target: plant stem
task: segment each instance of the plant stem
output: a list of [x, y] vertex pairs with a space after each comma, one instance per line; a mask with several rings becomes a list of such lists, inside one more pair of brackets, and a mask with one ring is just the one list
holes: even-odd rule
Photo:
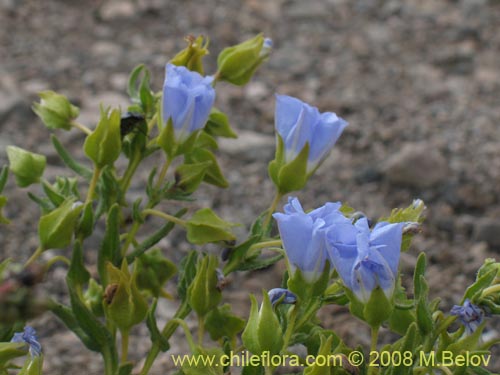
[[102, 354], [104, 362], [104, 374], [107, 375], [116, 375], [115, 370], [113, 364], [113, 357], [109, 347], [104, 346], [101, 354]]
[[44, 249], [40, 246], [39, 246], [29, 259], [27, 261], [24, 266], [25, 268], [35, 261], [42, 253]]
[[172, 159], [168, 157], [167, 158], [167, 159], [163, 165], [159, 175], [158, 178], [157, 182], [155, 186], [155, 189], [158, 190], [160, 189], [163, 183], [167, 172], [172, 162]]
[[274, 212], [278, 204], [282, 197], [282, 194], [278, 192], [277, 192], [269, 208], [265, 219], [262, 227], [266, 230], [270, 223], [272, 215]]
[[128, 189], [130, 185], [131, 181], [132, 178], [142, 159], [142, 157], [141, 153], [136, 153], [130, 161], [124, 174], [120, 182], [120, 185], [121, 191], [125, 193]]
[[88, 128], [88, 127], [78, 122], [73, 120], [72, 122], [71, 120], [71, 125], [76, 128], [80, 130], [86, 134], [89, 135], [93, 132]]
[[121, 363], [125, 363], [127, 360], [128, 353], [129, 339], [129, 332], [128, 330], [126, 331], [121, 331], [121, 340], [122, 338], [121, 345], [121, 355], [120, 359]]
[[272, 241], [268, 241], [257, 243], [251, 246], [248, 251], [250, 252], [254, 250], [271, 247], [281, 247], [282, 245], [282, 241], [280, 240], [270, 240]]
[[70, 265], [70, 261], [67, 257], [60, 255], [56, 255], [58, 256], [55, 256], [48, 261], [47, 262], [44, 267], [46, 271], [55, 263], [59, 261], [63, 262], [64, 263], [69, 266]]
[[146, 209], [141, 212], [145, 215], [152, 215], [160, 217], [168, 221], [170, 221], [174, 223], [184, 227], [187, 225], [187, 221], [168, 214], [162, 212], [154, 209]]
[[199, 346], [202, 346], [203, 342], [204, 332], [205, 334], [204, 321], [204, 317], [198, 316], [198, 342]]
[[482, 291], [481, 298], [483, 298], [490, 294], [492, 294], [496, 292], [500, 291], [500, 284], [496, 284], [498, 285], [489, 286], [491, 287], [486, 288]]
[[[371, 340], [370, 353], [375, 351], [377, 350], [377, 346], [379, 330], [380, 326], [375, 326], [377, 327], [371, 327]], [[375, 367], [374, 366], [370, 366], [368, 369], [368, 375], [372, 375], [374, 373], [375, 369]]]
[[273, 369], [271, 367], [267, 366], [264, 367], [265, 375], [272, 375], [273, 373]]
[[85, 203], [86, 204], [90, 202], [92, 202], [93, 197], [97, 184], [99, 178], [101, 173], [101, 169], [100, 168], [96, 166], [94, 170], [92, 178], [90, 182], [86, 200]]
[[294, 330], [297, 314], [298, 309], [297, 305], [293, 305], [292, 308], [293, 309], [290, 313], [290, 315], [286, 330], [284, 337], [283, 351], [285, 351], [287, 348], [289, 344], [291, 336]]
[[122, 256], [125, 256], [132, 241], [134, 241], [135, 236], [140, 227], [140, 223], [138, 221], [134, 221], [132, 227], [128, 232], [126, 241], [122, 248], [121, 253]]

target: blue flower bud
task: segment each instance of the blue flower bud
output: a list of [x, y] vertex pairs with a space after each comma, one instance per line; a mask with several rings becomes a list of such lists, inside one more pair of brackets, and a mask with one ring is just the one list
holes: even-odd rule
[[29, 346], [29, 351], [32, 357], [41, 355], [42, 347], [38, 340], [36, 332], [34, 328], [30, 326], [26, 326], [23, 332], [15, 333], [11, 341], [16, 343], [23, 342], [27, 343]]
[[187, 139], [193, 132], [204, 127], [206, 123], [215, 99], [215, 90], [211, 85], [214, 77], [206, 76], [205, 78], [198, 73], [189, 70], [182, 66], [176, 66], [172, 64], [166, 64], [166, 75], [163, 88], [162, 111], [163, 121], [167, 122], [171, 120], [173, 127], [175, 141], [181, 143]]
[[324, 160], [328, 155], [342, 133], [348, 123], [333, 112], [320, 113], [318, 109], [309, 105], [296, 98], [284, 95], [276, 95], [275, 127], [285, 146], [285, 164], [292, 162], [307, 144], [309, 145], [309, 152], [307, 166], [307, 172], [308, 174], [315, 170]]
[[405, 223], [390, 224], [386, 222], [380, 222], [370, 231], [367, 218], [361, 218], [354, 224], [344, 224], [333, 227], [327, 234], [327, 241], [332, 261], [345, 286], [351, 290], [361, 302], [365, 303], [369, 301], [372, 292], [376, 287], [380, 287], [389, 301], [392, 299], [396, 281], [402, 240], [402, 230]]
[[466, 299], [462, 306], [456, 305], [453, 306], [450, 312], [450, 314], [458, 317], [460, 321], [464, 326], [468, 334], [473, 333], [479, 326], [483, 322], [484, 313], [482, 309], [476, 305], [471, 303], [470, 299]]
[[269, 289], [268, 294], [269, 298], [272, 305], [273, 306], [280, 303], [285, 304], [295, 304], [297, 300], [297, 298], [295, 294], [286, 289], [282, 288], [274, 288], [270, 290]]

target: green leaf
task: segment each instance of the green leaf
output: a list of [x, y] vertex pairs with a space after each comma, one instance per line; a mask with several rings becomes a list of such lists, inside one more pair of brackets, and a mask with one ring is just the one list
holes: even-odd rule
[[227, 263], [224, 267], [224, 274], [227, 275], [230, 273], [241, 269], [241, 268], [247, 261], [247, 253], [250, 247], [261, 240], [261, 235], [255, 235], [250, 237], [244, 242], [232, 249], [230, 249], [229, 256]]
[[118, 372], [118, 375], [128, 375], [132, 374], [132, 371], [134, 367], [134, 364], [131, 362], [126, 362], [120, 364]]
[[120, 227], [121, 211], [118, 204], [114, 204], [109, 211], [106, 222], [106, 230], [98, 254], [98, 270], [101, 281], [104, 287], [108, 286], [107, 262], [109, 262], [115, 266], [118, 266], [121, 262], [120, 235]]
[[10, 222], [10, 220], [3, 216], [3, 209], [5, 206], [7, 202], [7, 197], [3, 196], [0, 195], [0, 224], [9, 224]]
[[193, 146], [195, 148], [199, 148], [213, 150], [217, 150], [218, 148], [218, 144], [216, 139], [211, 135], [206, 132], [202, 131], [204, 132], [199, 132], [195, 142]]
[[155, 313], [157, 305], [157, 299], [155, 299], [149, 310], [147, 314], [146, 323], [148, 330], [149, 330], [152, 343], [158, 344], [161, 351], [165, 352], [171, 348], [168, 341], [161, 333], [158, 328], [156, 320]]
[[[318, 351], [317, 357], [329, 358], [328, 357], [331, 353], [331, 348], [332, 344], [333, 336], [326, 338], [322, 336], [321, 341], [320, 347]], [[330, 367], [328, 366], [313, 365], [308, 367], [304, 370], [304, 375], [330, 375]]]
[[196, 275], [196, 268], [198, 257], [198, 252], [194, 251], [190, 251], [182, 260], [180, 264], [179, 271], [178, 292], [178, 294], [182, 301], [185, 301], [187, 296], [187, 291], [189, 287], [194, 279]]
[[206, 174], [208, 169], [212, 163], [211, 161], [205, 161], [207, 162], [188, 164], [183, 164], [178, 167], [175, 172], [175, 178], [176, 180], [175, 187], [181, 190], [185, 193], [192, 193], [196, 190], [203, 180]]
[[218, 136], [228, 138], [237, 138], [237, 134], [231, 129], [227, 115], [216, 108], [212, 108], [211, 112], [209, 116], [208, 121], [204, 129], [204, 131], [213, 136]]
[[67, 275], [67, 279], [75, 286], [80, 288], [88, 282], [90, 278], [90, 274], [85, 267], [84, 263], [82, 247], [81, 243], [78, 239], [74, 244], [72, 256], [70, 265], [68, 271]]
[[46, 164], [46, 157], [40, 154], [32, 153], [16, 146], [7, 146], [6, 150], [9, 161], [10, 169], [15, 176], [17, 185], [20, 187], [26, 187], [34, 183], [39, 182], [44, 172]]
[[51, 186], [48, 182], [44, 181], [42, 181], [42, 187], [45, 193], [54, 206], [58, 207], [59, 206], [64, 202], [66, 198], [61, 194], [55, 190], [53, 186]]
[[221, 339], [219, 338], [227, 337], [231, 339], [244, 329], [246, 321], [231, 313], [231, 307], [228, 303], [211, 310], [205, 317], [205, 326], [210, 335], [211, 339], [215, 341]]
[[39, 355], [41, 356], [35, 356], [26, 358], [26, 359], [23, 366], [19, 372], [18, 371], [18, 375], [40, 375], [42, 371], [43, 359], [43, 355]]
[[81, 176], [87, 180], [90, 180], [92, 177], [92, 171], [88, 168], [79, 163], [73, 159], [71, 155], [63, 146], [55, 135], [51, 135], [51, 139], [54, 147], [64, 163], [71, 169], [76, 173]]
[[186, 156], [186, 162], [189, 164], [211, 162], [211, 164], [207, 166], [205, 175], [203, 180], [208, 183], [218, 187], [225, 188], [229, 186], [228, 182], [223, 175], [221, 170], [218, 164], [215, 155], [211, 151], [204, 149], [199, 148], [195, 148], [190, 152]]
[[20, 357], [26, 355], [28, 351], [26, 343], [22, 342], [0, 342], [0, 369], [9, 361], [15, 358]]
[[170, 260], [165, 257], [159, 249], [154, 249], [147, 253], [143, 254], [137, 258], [137, 266], [136, 271], [137, 285], [140, 290], [145, 290], [151, 293], [155, 298], [159, 298], [162, 294], [163, 287], [168, 280], [176, 274], [178, 268]]
[[127, 87], [127, 92], [131, 99], [135, 102], [139, 102], [139, 97], [140, 83], [138, 83], [138, 80], [142, 72], [147, 71], [147, 70], [146, 66], [144, 64], [140, 64], [133, 69], [129, 77], [129, 79]]
[[421, 284], [421, 279], [425, 274], [426, 262], [426, 258], [425, 253], [421, 252], [418, 256], [414, 272], [413, 282], [414, 284], [414, 291], [415, 299], [417, 300], [421, 298], [422, 292], [424, 288]]
[[94, 214], [92, 204], [92, 202], [87, 202], [84, 206], [82, 215], [78, 225], [77, 233], [83, 238], [87, 238], [92, 234], [94, 227]]
[[470, 299], [471, 301], [475, 302], [476, 298], [474, 297], [479, 297], [484, 289], [490, 286], [494, 280], [497, 274], [497, 270], [492, 268], [488, 273], [484, 274], [480, 277], [478, 277], [474, 283], [468, 287], [462, 299], [461, 304], [463, 304], [466, 299]]
[[263, 269], [269, 267], [274, 264], [278, 262], [279, 260], [283, 259], [284, 255], [282, 254], [278, 254], [273, 256], [262, 258], [252, 258], [240, 264], [237, 270], [244, 271], [249, 271]]
[[231, 231], [231, 228], [237, 225], [223, 220], [219, 217], [209, 208], [204, 208], [197, 211], [186, 224], [187, 230], [187, 238], [190, 243], [195, 244], [203, 244], [211, 242], [226, 241], [231, 241], [237, 239]]
[[218, 258], [213, 255], [207, 255], [197, 261], [196, 275], [189, 286], [187, 295], [190, 307], [196, 312], [199, 317], [204, 317], [208, 312], [216, 307], [220, 301], [222, 296], [218, 286], [218, 279], [216, 270], [218, 266]]

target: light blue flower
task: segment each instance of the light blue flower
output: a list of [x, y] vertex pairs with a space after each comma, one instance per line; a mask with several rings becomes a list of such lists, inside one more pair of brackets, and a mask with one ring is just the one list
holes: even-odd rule
[[281, 288], [274, 288], [270, 290], [269, 289], [268, 294], [270, 301], [273, 306], [277, 304], [278, 302], [284, 304], [295, 304], [297, 300], [297, 296], [293, 293], [287, 289]]
[[187, 139], [191, 133], [204, 127], [206, 123], [215, 99], [215, 91], [212, 85], [213, 77], [203, 77], [199, 73], [191, 71], [184, 67], [166, 64], [166, 75], [163, 90], [162, 115], [165, 122], [171, 119], [173, 124], [174, 132], [176, 141], [181, 142]]
[[23, 332], [15, 333], [11, 341], [17, 343], [24, 342], [29, 345], [29, 351], [32, 357], [35, 356], [40, 356], [42, 349], [41, 345], [38, 340], [35, 329], [30, 326], [26, 326]]
[[471, 303], [469, 299], [466, 299], [462, 306], [456, 305], [453, 306], [450, 313], [452, 315], [458, 316], [459, 320], [464, 326], [468, 334], [473, 333], [479, 326], [483, 322], [484, 313], [482, 309], [476, 305]]
[[292, 273], [297, 267], [301, 270], [306, 280], [310, 282], [316, 281], [323, 271], [328, 255], [325, 238], [326, 232], [333, 226], [351, 222], [341, 214], [339, 210], [341, 203], [328, 203], [321, 207], [306, 214], [303, 209], [298, 199], [294, 197], [290, 197], [288, 203], [284, 208], [284, 213], [276, 213], [272, 215], [277, 221], [280, 234]]
[[402, 230], [405, 223], [395, 223], [379, 222], [371, 231], [366, 218], [361, 218], [354, 224], [345, 224], [333, 227], [327, 234], [327, 241], [330, 251], [331, 259], [345, 286], [354, 292], [359, 300], [366, 303], [369, 299], [372, 291], [378, 286], [383, 290], [388, 299], [392, 299], [398, 270], [402, 239]]
[[307, 143], [309, 146], [309, 153], [307, 171], [309, 173], [319, 166], [328, 155], [348, 123], [333, 112], [320, 113], [317, 108], [311, 106], [294, 97], [276, 94], [275, 125], [277, 131], [284, 143], [285, 149], [285, 164], [293, 161]]

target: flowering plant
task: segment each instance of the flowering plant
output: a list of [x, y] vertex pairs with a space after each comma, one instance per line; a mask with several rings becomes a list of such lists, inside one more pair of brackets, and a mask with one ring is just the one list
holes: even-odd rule
[[[179, 363], [179, 374], [230, 374], [232, 353], [250, 352], [259, 359], [242, 365], [242, 374], [272, 374], [278, 368], [274, 356], [290, 356], [290, 365], [305, 374], [488, 374], [489, 350], [498, 340], [485, 341], [482, 335], [488, 316], [500, 315], [500, 264], [490, 259], [479, 269], [476, 280], [464, 293], [462, 301], [449, 311], [440, 309], [440, 300], [429, 300], [429, 288], [425, 279], [426, 257], [422, 252], [416, 263], [411, 294], [402, 285], [399, 261], [422, 224], [425, 205], [420, 199], [373, 224], [365, 215], [340, 202], [330, 202], [308, 212], [296, 197], [289, 197], [281, 213], [280, 202], [285, 194], [303, 189], [341, 136], [348, 123], [333, 112], [322, 112], [297, 98], [276, 94], [276, 153], [267, 170], [277, 192], [268, 209], [257, 218], [245, 237], [235, 235], [235, 223], [224, 220], [208, 206], [191, 213], [187, 207], [173, 209], [195, 198], [200, 184], [207, 183], [224, 189], [229, 185], [217, 161], [218, 137], [236, 138], [227, 115], [214, 107], [218, 81], [243, 86], [271, 54], [272, 41], [260, 35], [222, 51], [217, 59], [218, 71], [206, 76], [202, 58], [208, 53], [208, 39], [187, 37], [188, 46], [167, 63], [163, 91], [152, 91], [149, 71], [142, 64], [132, 71], [128, 86], [131, 105], [125, 110], [101, 106], [99, 122], [93, 128], [78, 122], [79, 109], [62, 95], [44, 90], [32, 109], [52, 132], [53, 147], [74, 176], [57, 176], [52, 182], [43, 178], [48, 158], [12, 145], [7, 148], [9, 164], [0, 170], [0, 209], [9, 203], [2, 193], [11, 172], [20, 188], [39, 184], [44, 195], [28, 194], [41, 210], [38, 226], [39, 245], [23, 265], [7, 259], [0, 262], [0, 374], [8, 374], [17, 369], [19, 374], [39, 374], [43, 368], [44, 338], [36, 335], [37, 316], [51, 310], [90, 350], [102, 354], [104, 375], [149, 374], [159, 354], [170, 350], [174, 333], [181, 327], [193, 356], [211, 357], [212, 361]], [[284, 258], [287, 268], [280, 285], [262, 291], [262, 296], [250, 295], [251, 306], [246, 317], [236, 315], [229, 304], [221, 304], [229, 274], [268, 268]], [[371, 348], [349, 347], [337, 333], [322, 324], [317, 311], [329, 304], [344, 306], [371, 329]], [[56, 262], [65, 263], [68, 300], [62, 301], [37, 293], [37, 286]], [[183, 229], [192, 249], [178, 263], [173, 256], [167, 257], [160, 243], [176, 226]], [[152, 343], [143, 362], [135, 363], [129, 359], [131, 331], [139, 325], [146, 325]], [[81, 131], [86, 137], [82, 147], [87, 163], [78, 162], [57, 138], [57, 131]], [[128, 190], [139, 169], [151, 170], [141, 198]], [[160, 327], [155, 308], [164, 300], [178, 307], [175, 314]], [[198, 340], [194, 340], [186, 320], [195, 315], [198, 322]], [[391, 331], [396, 340], [379, 344], [378, 336], [381, 328]], [[340, 358], [334, 365], [308, 360], [309, 356]], [[94, 263], [86, 256], [95, 240], [100, 241]], [[164, 162], [152, 166], [149, 156], [158, 152]], [[151, 215], [165, 221], [157, 227], [146, 222]], [[167, 284], [177, 286], [174, 294], [164, 289]], [[0, 213], [2, 226], [10, 221]], [[63, 250], [49, 255], [47, 249]], [[104, 228], [100, 237], [96, 227]]]

